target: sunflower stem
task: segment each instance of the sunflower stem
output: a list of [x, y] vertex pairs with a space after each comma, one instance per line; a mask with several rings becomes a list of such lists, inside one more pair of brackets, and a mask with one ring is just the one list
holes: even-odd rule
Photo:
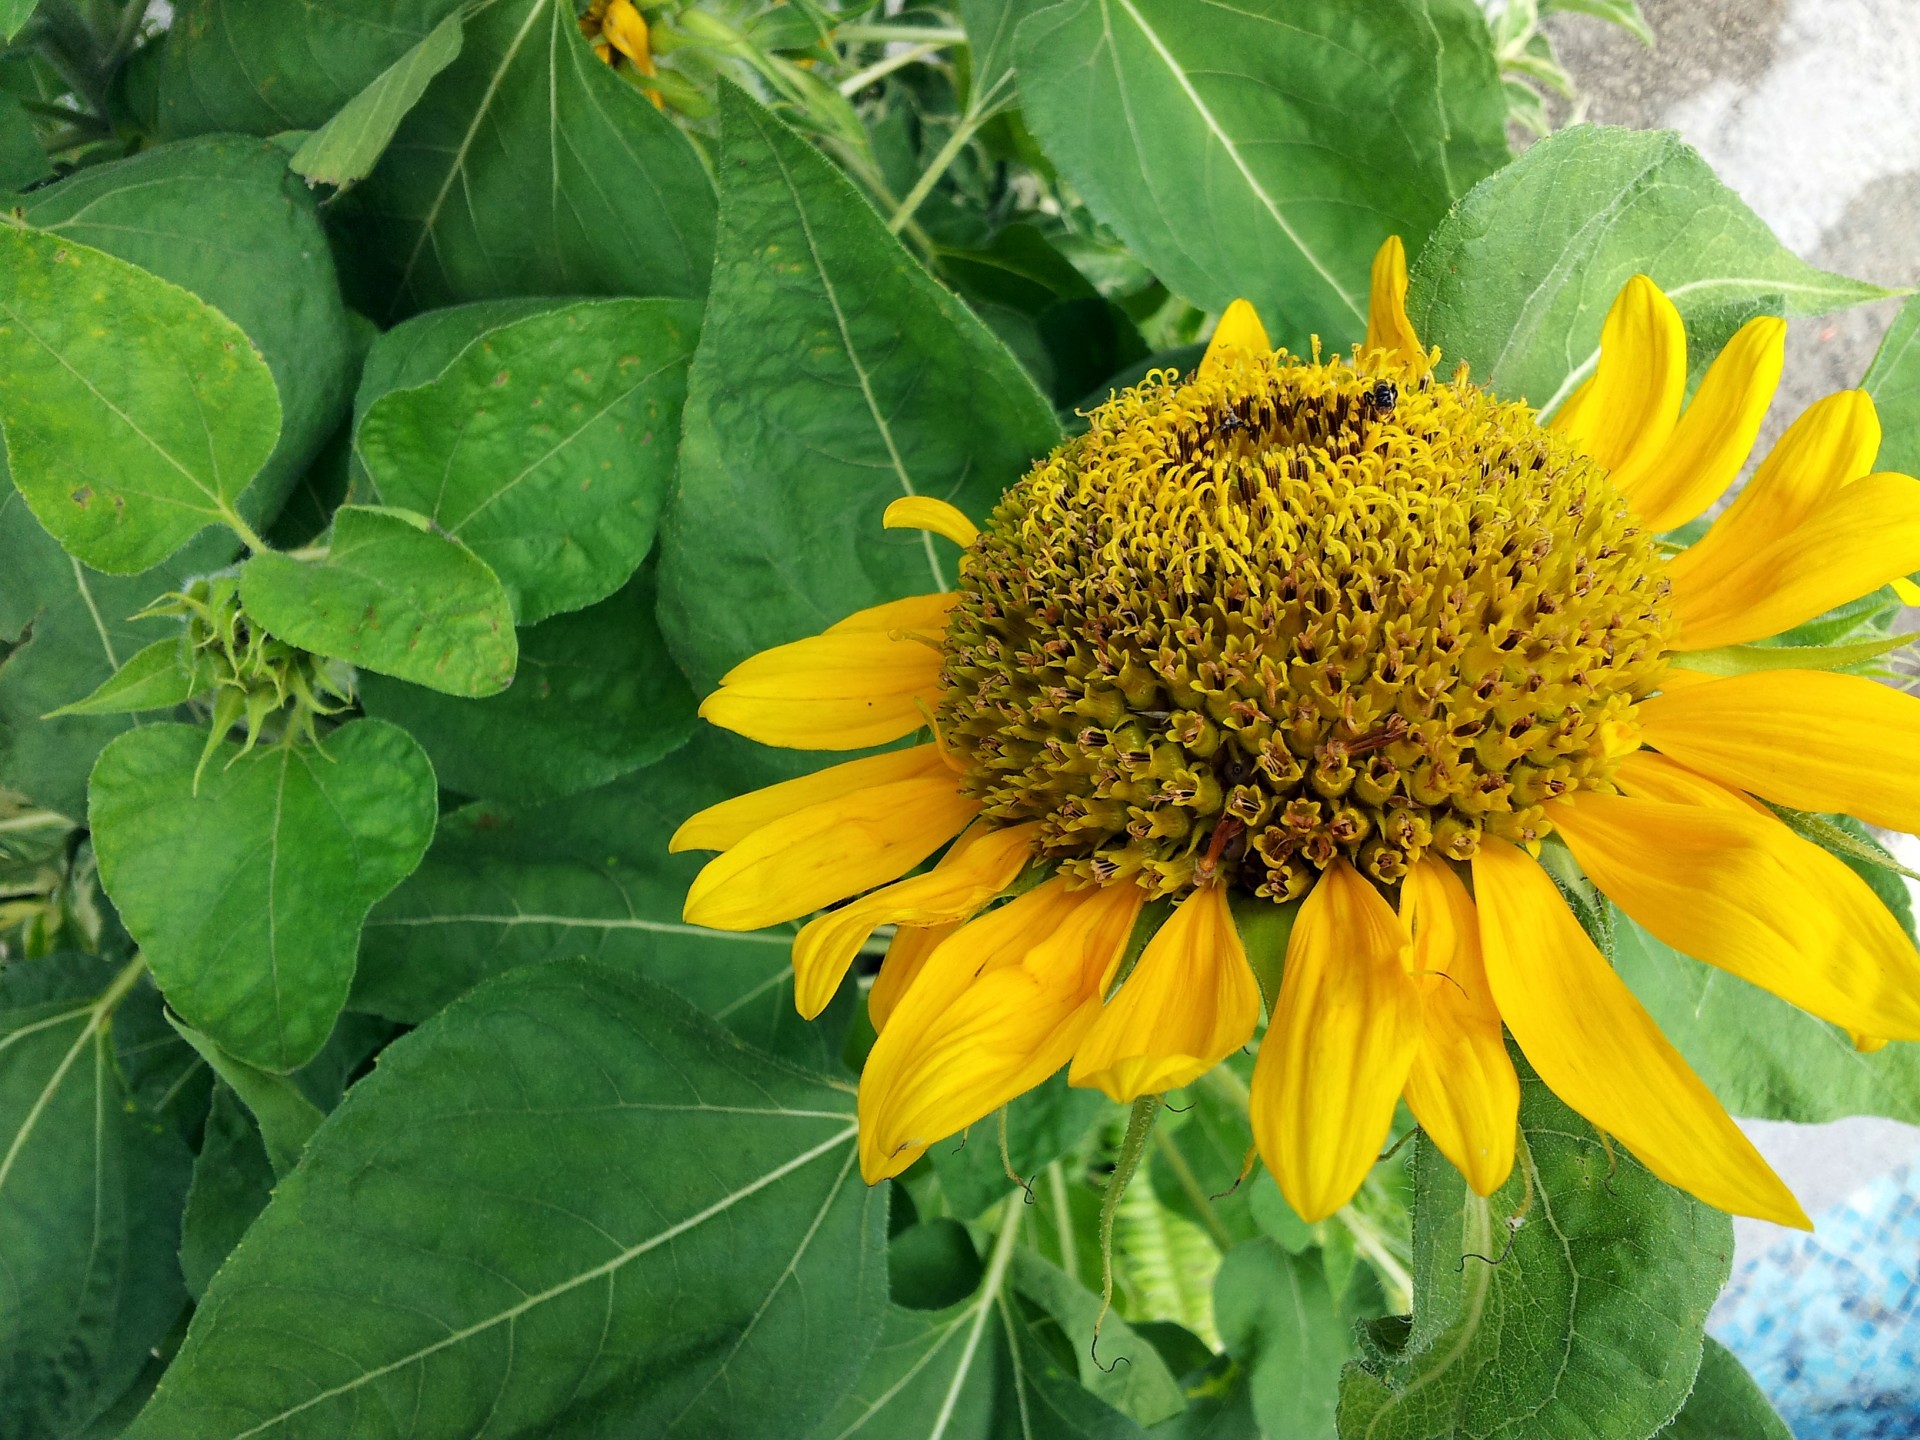
[[1056, 1237], [1061, 1253], [1061, 1268], [1077, 1283], [1080, 1278], [1076, 1237], [1070, 1208], [1068, 1187], [1064, 1167], [1056, 1160], [1049, 1163], [1046, 1171], [1051, 1199], [1053, 1203]]
[[1140, 1096], [1133, 1102], [1121, 1148], [1102, 1200], [1099, 1237], [1102, 1260], [1102, 1303], [1094, 1327], [1093, 1343], [1096, 1347], [1100, 1331], [1112, 1304], [1113, 1284], [1113, 1234], [1114, 1222], [1120, 1200], [1137, 1169], [1161, 1105], [1160, 1095]]

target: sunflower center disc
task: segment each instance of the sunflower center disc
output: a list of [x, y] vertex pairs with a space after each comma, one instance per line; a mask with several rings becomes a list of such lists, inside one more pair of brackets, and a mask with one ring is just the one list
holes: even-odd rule
[[1123, 878], [1174, 895], [1218, 868], [1241, 886], [1277, 900], [1302, 895], [1318, 872], [1343, 855], [1390, 884], [1427, 850], [1464, 860], [1485, 833], [1524, 843], [1547, 832], [1541, 802], [1582, 787], [1606, 786], [1619, 756], [1634, 747], [1631, 706], [1657, 686], [1669, 623], [1663, 563], [1598, 466], [1537, 424], [1526, 405], [1496, 401], [1465, 379], [1437, 384], [1371, 361], [1311, 363], [1283, 354], [1237, 357], [1185, 381], [1161, 371], [1094, 411], [1088, 433], [1061, 446], [1009, 491], [966, 558], [945, 647], [940, 727], [989, 815], [1010, 822], [1043, 820], [1043, 850], [1072, 873], [1103, 883]]

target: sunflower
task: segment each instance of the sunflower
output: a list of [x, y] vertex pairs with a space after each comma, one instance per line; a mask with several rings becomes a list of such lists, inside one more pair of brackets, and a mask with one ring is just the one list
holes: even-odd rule
[[582, 33], [589, 41], [599, 59], [610, 66], [616, 63], [616, 54], [625, 58], [641, 74], [652, 76], [657, 72], [651, 52], [649, 28], [644, 17], [631, 0], [593, 0], [578, 21]]
[[[1708, 512], [1744, 466], [1783, 369], [1784, 324], [1755, 318], [1724, 346], [1686, 405], [1687, 341], [1675, 305], [1645, 276], [1631, 279], [1608, 312], [1596, 370], [1549, 421], [1437, 367], [1406, 317], [1404, 250], [1391, 239], [1376, 258], [1366, 341], [1329, 360], [1275, 351], [1247, 302], [1229, 307], [1195, 373], [1157, 372], [1111, 399], [1007, 493], [982, 528], [940, 499], [902, 498], [883, 519], [962, 547], [957, 590], [882, 604], [741, 663], [702, 706], [707, 720], [767, 745], [848, 751], [931, 737], [736, 798], [692, 817], [672, 846], [718, 850], [689, 890], [689, 922], [740, 931], [811, 916], [792, 947], [799, 1010], [817, 1015], [879, 926], [897, 927], [868, 999], [878, 1036], [859, 1083], [860, 1165], [874, 1184], [1060, 1070], [1124, 1103], [1189, 1084], [1264, 1030], [1250, 1082], [1253, 1142], [1295, 1211], [1315, 1221], [1347, 1203], [1374, 1162], [1403, 1097], [1425, 1133], [1482, 1196], [1514, 1165], [1519, 1090], [1507, 1035], [1557, 1095], [1665, 1180], [1722, 1209], [1805, 1227], [1805, 1213], [1596, 948], [1557, 884], [1581, 873], [1657, 938], [1851, 1031], [1860, 1045], [1920, 1037], [1920, 955], [1864, 881], [1762, 802], [1920, 830], [1920, 700], [1822, 664], [1819, 652], [1753, 645], [1920, 567], [1920, 481], [1872, 471], [1880, 427], [1865, 393], [1837, 393], [1801, 415], [1699, 542], [1686, 550], [1655, 538]], [[1285, 964], [1264, 980], [1244, 941], [1256, 931]]]

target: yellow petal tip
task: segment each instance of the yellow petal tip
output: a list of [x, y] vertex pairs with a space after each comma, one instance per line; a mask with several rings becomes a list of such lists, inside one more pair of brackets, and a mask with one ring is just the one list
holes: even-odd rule
[[1223, 313], [1200, 364], [1200, 370], [1203, 374], [1224, 364], [1228, 353], [1268, 354], [1273, 347], [1252, 303], [1244, 298], [1234, 300]]
[[978, 537], [978, 529], [964, 513], [948, 502], [931, 497], [915, 495], [896, 499], [888, 505], [883, 515], [883, 527], [887, 529], [917, 529], [940, 535], [964, 549], [970, 547]]

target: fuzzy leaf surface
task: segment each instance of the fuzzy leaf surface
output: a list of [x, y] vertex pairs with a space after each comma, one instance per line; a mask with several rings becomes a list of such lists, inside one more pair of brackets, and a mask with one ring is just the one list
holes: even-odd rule
[[1485, 21], [1471, 0], [1385, 0], [1361, 6], [1341, 0], [1258, 0], [1233, 6], [1176, 0], [1064, 0], [1023, 20], [1014, 39], [1026, 117], [1049, 154], [1094, 209], [1173, 290], [1215, 312], [1239, 296], [1252, 300], [1277, 341], [1301, 348], [1312, 333], [1339, 349], [1365, 335], [1370, 259], [1387, 236], [1398, 233], [1413, 252], [1456, 198], [1506, 160], [1505, 102]]
[[360, 694], [367, 711], [406, 727], [426, 749], [442, 786], [459, 794], [512, 803], [537, 803], [601, 786], [653, 763], [686, 743], [696, 723], [694, 695], [672, 660], [655, 618], [652, 573], [644, 571], [616, 594], [586, 609], [556, 616], [518, 632], [518, 665], [508, 690], [485, 699], [464, 699], [368, 673], [360, 678]]
[[701, 319], [697, 305], [671, 300], [584, 301], [486, 331], [427, 384], [388, 392], [372, 403], [356, 430], [356, 452], [384, 503], [420, 512], [485, 560], [507, 588], [519, 623], [528, 624], [605, 599], [628, 580], [653, 546], [658, 516], [673, 474], [687, 370]]
[[128, 732], [103, 751], [92, 776], [89, 815], [103, 884], [144, 953], [172, 1009], [238, 1059], [268, 1070], [287, 1072], [311, 1058], [328, 1038], [352, 980], [359, 930], [368, 909], [414, 869], [434, 832], [436, 793], [430, 764], [410, 736], [383, 721], [358, 719], [327, 735], [324, 752], [282, 743], [243, 754], [230, 740], [218, 745], [194, 789], [205, 733], [191, 726], [163, 724]]
[[1342, 1376], [1337, 1424], [1342, 1440], [1468, 1440], [1519, 1433], [1575, 1437], [1647, 1436], [1665, 1427], [1686, 1399], [1699, 1366], [1705, 1316], [1730, 1270], [1732, 1238], [1730, 1219], [1657, 1180], [1616, 1145], [1610, 1154], [1595, 1131], [1562, 1105], [1522, 1063], [1521, 1150], [1513, 1177], [1488, 1200], [1480, 1200], [1436, 1149], [1422, 1140], [1414, 1160], [1414, 1316], [1402, 1348], [1368, 1354]]
[[1660, 1432], [1660, 1440], [1793, 1440], [1792, 1433], [1737, 1358], [1721, 1344], [1710, 1337], [1705, 1342], [1700, 1370], [1691, 1395], [1669, 1428]]
[[1059, 438], [1052, 411], [1000, 342], [889, 235], [878, 215], [830, 161], [744, 94], [722, 86], [721, 228], [712, 291], [689, 383], [678, 486], [663, 543], [662, 622], [684, 668], [701, 691], [747, 654], [823, 629], [856, 608], [951, 586], [956, 568], [951, 544], [920, 532], [881, 530], [883, 509], [904, 494], [933, 495], [982, 520], [1007, 485]]
[[1816, 269], [1794, 256], [1677, 134], [1580, 126], [1551, 135], [1474, 189], [1442, 223], [1414, 266], [1408, 311], [1424, 342], [1442, 346], [1445, 369], [1467, 360], [1476, 381], [1542, 409], [1558, 403], [1594, 370], [1603, 320], [1621, 287], [1637, 273], [1646, 273], [1678, 306], [1698, 350], [1727, 337], [1745, 320], [1762, 313], [1817, 314], [1885, 297], [1878, 287]]
[[277, 553], [255, 554], [242, 572], [242, 601], [248, 613], [269, 632], [290, 644], [452, 694], [469, 697], [496, 694], [512, 682], [518, 649], [508, 595], [488, 566], [457, 540], [434, 531], [418, 515], [375, 507], [343, 506], [336, 514], [327, 556], [312, 562]]
[[122, 1084], [110, 1041], [114, 1012], [129, 976], [91, 957], [60, 954], [0, 968], [0, 1433], [23, 1440], [46, 1440], [75, 1433], [127, 1389], [186, 1302], [172, 1253], [192, 1159], [182, 1141], [152, 1116], [135, 1108]]
[[885, 1307], [885, 1193], [859, 1183], [851, 1093], [750, 1050], [668, 993], [598, 961], [575, 960], [522, 970], [495, 982], [392, 1046], [317, 1133], [304, 1160], [209, 1286], [179, 1356], [130, 1440], [359, 1436], [468, 1437], [491, 1425], [509, 1433], [709, 1439], [803, 1434], [851, 1383], [872, 1344]]
[[79, 560], [109, 573], [132, 574], [155, 567], [230, 509], [275, 447], [281, 408], [270, 371], [241, 329], [193, 294], [124, 261], [56, 234], [11, 226], [0, 229], [0, 365], [9, 379], [0, 397], [0, 430], [13, 483], [37, 519]]

